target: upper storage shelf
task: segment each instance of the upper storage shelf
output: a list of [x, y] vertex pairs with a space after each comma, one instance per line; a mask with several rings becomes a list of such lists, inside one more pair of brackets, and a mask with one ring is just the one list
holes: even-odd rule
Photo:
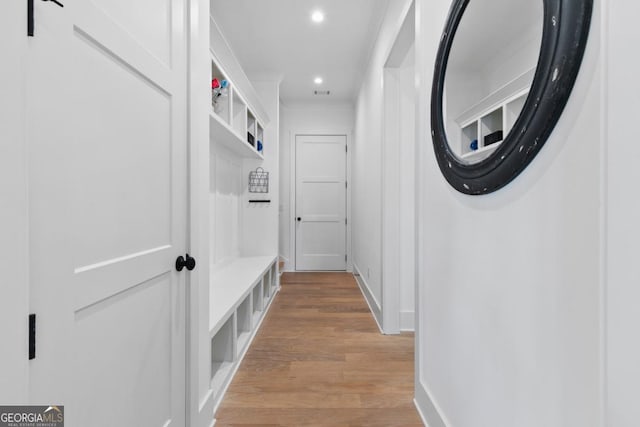
[[265, 146], [263, 139], [263, 126], [255, 114], [234, 85], [212, 56], [211, 61], [211, 99], [210, 122], [210, 141], [224, 146], [239, 156], [244, 158], [263, 159], [262, 151]]

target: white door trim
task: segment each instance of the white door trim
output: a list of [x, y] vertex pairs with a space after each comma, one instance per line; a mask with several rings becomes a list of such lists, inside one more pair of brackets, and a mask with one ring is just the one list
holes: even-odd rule
[[28, 336], [29, 290], [28, 282], [29, 276], [28, 181], [25, 109], [25, 55], [27, 50], [26, 5], [22, 2], [9, 2], [3, 5], [3, 13], [0, 17], [0, 36], [3, 40], [3, 62], [8, 65], [0, 68], [0, 91], [3, 95], [0, 99], [0, 139], [2, 146], [0, 153], [0, 192], [3, 202], [0, 230], [3, 240], [0, 249], [0, 264], [4, 270], [0, 298], [0, 335], [2, 339], [3, 353], [0, 374], [2, 381], [0, 388], [0, 403], [18, 405], [28, 403], [28, 387], [29, 365], [27, 347]]
[[291, 131], [289, 135], [290, 153], [290, 210], [289, 214], [290, 244], [290, 265], [295, 271], [296, 259], [296, 223], [295, 225], [296, 209], [296, 137], [299, 135], [345, 135], [347, 143], [346, 170], [347, 182], [347, 220], [346, 239], [347, 257], [346, 272], [353, 272], [352, 241], [352, 224], [351, 191], [352, 187], [351, 172], [352, 134], [352, 130], [341, 128], [330, 128], [328, 129], [295, 129]]
[[[400, 79], [396, 72], [399, 68], [397, 63], [415, 43], [415, 6], [413, 1], [407, 3], [403, 16], [403, 24], [398, 30], [387, 56], [383, 70], [383, 104], [382, 133], [383, 137], [381, 167], [381, 211], [382, 215], [381, 228], [382, 243], [381, 254], [382, 264], [381, 268], [382, 286], [382, 329], [385, 334], [398, 334], [402, 331], [400, 293], [402, 288], [401, 249], [407, 245], [401, 236], [402, 224], [402, 210], [407, 208], [407, 202], [401, 197], [402, 174], [406, 173], [401, 164], [400, 141], [402, 132], [401, 123], [402, 106]], [[413, 231], [417, 231], [415, 224], [411, 224]], [[414, 288], [417, 286], [414, 279]]]
[[381, 270], [382, 280], [382, 328], [385, 334], [400, 334], [400, 262], [399, 258], [400, 244], [400, 183], [399, 174], [401, 173], [398, 152], [400, 133], [399, 117], [400, 111], [399, 81], [393, 69], [385, 67], [383, 71], [384, 88], [383, 101], [383, 138], [381, 166], [381, 182], [382, 242], [381, 254], [382, 262]]
[[208, 110], [202, 106], [209, 105], [209, 92], [202, 90], [202, 85], [210, 79], [210, 46], [209, 33], [210, 5], [208, 0], [187, 0], [188, 52], [188, 118], [188, 199], [189, 213], [187, 217], [187, 251], [198, 260], [196, 269], [187, 276], [186, 290], [187, 312], [185, 392], [187, 421], [187, 426], [200, 427], [210, 427], [215, 423], [213, 391], [210, 386], [210, 374], [211, 350], [209, 332], [209, 282], [210, 272], [209, 211], [210, 155]]

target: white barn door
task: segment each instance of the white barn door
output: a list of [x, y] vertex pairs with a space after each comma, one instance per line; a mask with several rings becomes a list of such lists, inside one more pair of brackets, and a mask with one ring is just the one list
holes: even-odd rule
[[296, 270], [341, 271], [346, 270], [347, 260], [346, 232], [347, 228], [346, 220], [347, 216], [346, 205], [347, 192], [346, 183], [346, 151], [347, 143], [345, 135], [296, 135]]
[[184, 0], [61, 0], [63, 8], [50, 1], [35, 1], [35, 36], [29, 39], [26, 86], [30, 213], [30, 310], [37, 315], [36, 358], [30, 362], [29, 398], [32, 403], [65, 405], [66, 426], [173, 427], [185, 425], [185, 333], [186, 329], [185, 270], [178, 274], [174, 266], [176, 258], [186, 252], [187, 169], [186, 162], [186, 21]]

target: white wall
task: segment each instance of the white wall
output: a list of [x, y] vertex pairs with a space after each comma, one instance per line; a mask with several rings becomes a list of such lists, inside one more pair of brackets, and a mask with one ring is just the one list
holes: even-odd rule
[[291, 160], [292, 148], [296, 132], [351, 132], [354, 125], [354, 110], [351, 104], [299, 105], [281, 105], [280, 148], [280, 182], [279, 231], [279, 252], [285, 263], [284, 269], [291, 272], [294, 268], [294, 249], [291, 243], [292, 236], [291, 232], [292, 220], [290, 212], [293, 201], [291, 190], [291, 182], [296, 178], [292, 176]]
[[594, 22], [580, 75], [565, 111], [551, 137], [531, 165], [509, 185], [496, 193], [481, 197], [465, 196], [452, 189], [440, 174], [431, 145], [429, 116], [432, 69], [450, 0], [417, 0], [417, 25], [418, 115], [419, 179], [419, 250], [418, 257], [419, 307], [416, 399], [431, 426], [556, 427], [600, 425], [600, 329], [600, 201], [600, 127], [601, 84], [599, 10], [594, 11]]
[[243, 193], [242, 159], [220, 146], [216, 146], [211, 152], [210, 169], [211, 176], [210, 191], [210, 245], [211, 265], [222, 264], [231, 259], [241, 256], [241, 245], [243, 226], [242, 216], [243, 208], [243, 203], [242, 199]]
[[[245, 160], [243, 174], [244, 206], [245, 206], [243, 218], [244, 223], [242, 240], [243, 256], [277, 255], [279, 235], [278, 225], [279, 187], [279, 127], [280, 123], [279, 114], [279, 80], [253, 80], [252, 85], [271, 120], [264, 130], [263, 152], [264, 160]], [[269, 193], [265, 194], [248, 193], [248, 182], [249, 172], [255, 169], [260, 166], [269, 173]], [[271, 200], [271, 204], [248, 204], [249, 199], [263, 200], [267, 199]]]
[[606, 192], [606, 218], [604, 230], [607, 235], [603, 252], [606, 265], [605, 275], [607, 286], [603, 306], [606, 311], [606, 348], [607, 410], [605, 425], [611, 427], [631, 427], [640, 424], [640, 406], [637, 399], [640, 380], [640, 341], [637, 336], [640, 323], [640, 271], [637, 266], [640, 253], [640, 201], [637, 185], [640, 180], [640, 146], [637, 142], [638, 102], [640, 95], [640, 62], [635, 52], [640, 41], [637, 18], [640, 14], [640, 5], [636, 2], [604, 1], [609, 15], [604, 17], [608, 31], [605, 35], [607, 73], [605, 87], [608, 108], [603, 110], [606, 127], [603, 134], [606, 144], [602, 160], [607, 172], [603, 185]]
[[382, 187], [383, 118], [384, 102], [383, 80], [385, 64], [400, 31], [406, 14], [410, 4], [410, 0], [391, 0], [389, 4], [357, 98], [354, 141], [352, 153], [352, 199], [353, 249], [354, 271], [361, 274], [360, 278], [365, 287], [365, 293], [376, 316], [380, 312], [382, 305]]

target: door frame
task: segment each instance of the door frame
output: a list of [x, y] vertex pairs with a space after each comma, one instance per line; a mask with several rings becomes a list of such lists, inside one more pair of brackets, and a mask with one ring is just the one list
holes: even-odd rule
[[0, 249], [0, 258], [4, 273], [0, 302], [0, 333], [2, 337], [4, 352], [3, 363], [0, 367], [0, 375], [7, 384], [0, 388], [0, 400], [3, 404], [24, 405], [29, 403], [28, 387], [29, 367], [27, 344], [28, 340], [29, 288], [29, 236], [28, 147], [26, 137], [26, 94], [25, 57], [28, 47], [26, 5], [22, 2], [10, 2], [4, 5], [3, 14], [0, 18], [0, 32], [7, 47], [3, 51], [7, 66], [0, 69], [0, 86], [4, 95], [0, 100], [0, 113], [4, 120], [0, 130], [0, 138], [3, 146], [0, 157], [0, 192], [7, 203], [0, 226], [3, 243]]
[[[402, 230], [409, 226], [413, 234], [417, 236], [416, 215], [413, 224], [403, 224], [401, 218], [402, 211], [412, 207], [415, 213], [417, 206], [416, 198], [413, 206], [407, 206], [400, 193], [403, 171], [398, 141], [402, 132], [401, 116], [402, 100], [400, 93], [400, 77], [398, 73], [400, 62], [415, 43], [415, 5], [412, 0], [407, 5], [402, 17], [403, 23], [398, 29], [386, 58], [383, 69], [383, 107], [382, 128], [381, 197], [380, 203], [382, 216], [381, 229], [382, 242], [381, 253], [382, 266], [381, 270], [382, 282], [381, 330], [386, 334], [398, 334], [404, 330], [401, 318], [402, 303], [400, 293], [402, 289], [402, 278], [400, 252], [402, 248], [406, 248], [406, 242], [402, 238]], [[414, 246], [414, 272], [418, 262], [416, 256], [417, 246]], [[417, 276], [413, 277], [414, 294], [417, 288]], [[418, 171], [416, 168], [413, 179], [417, 178]], [[417, 150], [417, 140], [414, 140], [414, 149]], [[418, 115], [416, 113], [414, 123], [414, 131]]]
[[341, 128], [328, 128], [326, 129], [295, 129], [289, 132], [290, 152], [290, 207], [289, 218], [291, 258], [290, 262], [295, 272], [296, 270], [296, 223], [295, 219], [296, 215], [296, 170], [297, 166], [296, 157], [297, 152], [296, 143], [296, 137], [306, 135], [310, 136], [333, 135], [344, 135], [346, 138], [347, 149], [346, 158], [346, 177], [347, 181], [346, 202], [347, 228], [346, 226], [346, 249], [347, 255], [346, 272], [353, 272], [352, 249], [352, 220], [351, 193], [352, 189], [351, 168], [352, 138], [352, 130]]
[[185, 391], [187, 421], [186, 425], [196, 427], [211, 427], [214, 422], [214, 396], [210, 384], [211, 349], [209, 331], [210, 297], [210, 288], [209, 201], [208, 197], [210, 180], [209, 159], [210, 154], [208, 109], [202, 107], [210, 104], [209, 92], [201, 90], [210, 78], [209, 20], [210, 14], [210, 4], [208, 0], [187, 0], [187, 43], [188, 47], [187, 78], [188, 168], [188, 182], [187, 249], [197, 260], [197, 268], [187, 276], [186, 289], [187, 312], [186, 337], [186, 384]]

